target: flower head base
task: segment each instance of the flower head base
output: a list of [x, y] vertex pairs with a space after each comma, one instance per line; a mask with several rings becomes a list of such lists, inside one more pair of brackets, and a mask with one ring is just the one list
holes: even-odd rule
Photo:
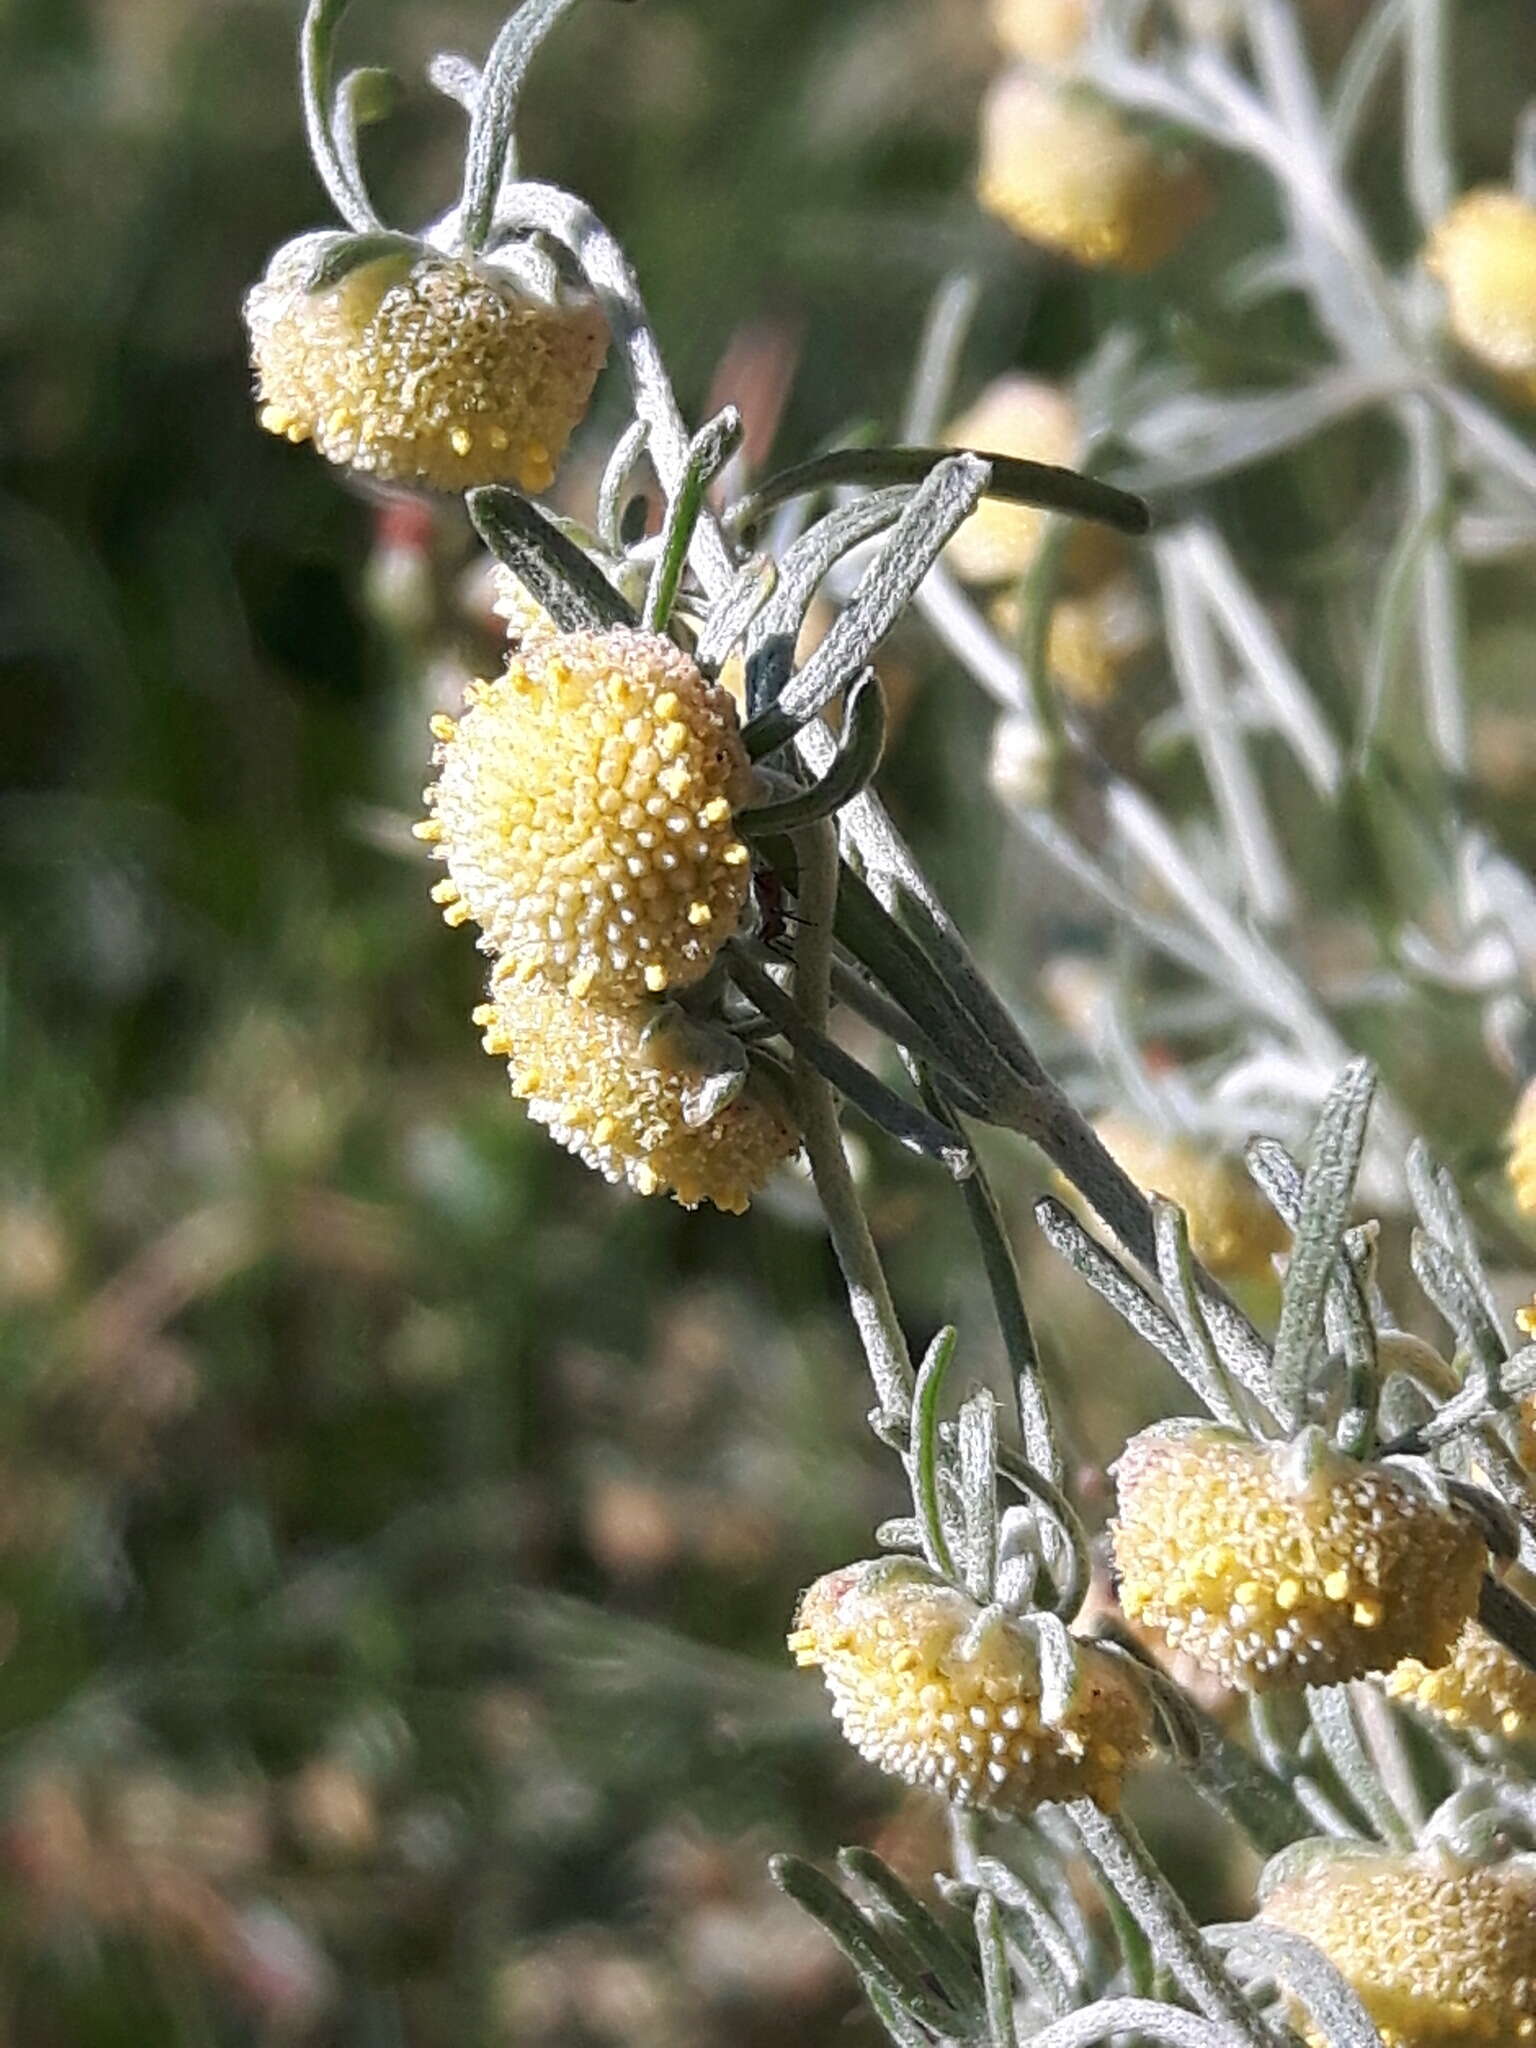
[[1315, 1428], [1288, 1445], [1262, 1445], [1217, 1425], [1188, 1422], [1153, 1427], [1132, 1439], [1116, 1465], [1119, 1513], [1110, 1533], [1125, 1613], [1231, 1685], [1248, 1691], [1338, 1683], [1415, 1658], [1431, 1667], [1444, 1663], [1476, 1604], [1488, 1550], [1472, 1522], [1381, 1467], [1364, 1466], [1338, 1453]]
[[1089, 31], [1091, 0], [992, 0], [990, 20], [998, 43], [1008, 55], [1019, 60], [1046, 66], [1066, 65], [1076, 54]]
[[996, 80], [983, 105], [978, 191], [979, 202], [1024, 237], [1089, 266], [1138, 273], [1152, 270], [1171, 254], [1206, 208], [1208, 188], [1196, 168], [1131, 129], [1114, 110], [1078, 94], [1057, 90], [1021, 67]]
[[1536, 1214], [1536, 1081], [1526, 1086], [1519, 1099], [1507, 1134], [1506, 1174], [1517, 1208], [1525, 1215]]
[[1521, 396], [1536, 401], [1536, 203], [1511, 190], [1488, 186], [1466, 193], [1434, 230], [1426, 251], [1426, 266], [1445, 288], [1451, 331], [1467, 351], [1514, 384]]
[[1388, 1692], [1456, 1728], [1508, 1741], [1529, 1740], [1536, 1731], [1536, 1674], [1476, 1622], [1467, 1622], [1448, 1662], [1434, 1669], [1415, 1659], [1408, 1659], [1394, 1669], [1385, 1681]]
[[749, 889], [749, 855], [731, 820], [750, 790], [750, 773], [730, 701], [669, 638], [630, 629], [554, 634], [525, 639], [501, 678], [471, 686], [462, 718], [436, 720], [438, 781], [426, 794], [433, 814], [418, 830], [449, 870], [434, 892], [450, 922], [476, 921], [497, 961], [497, 979], [537, 981], [603, 1002], [631, 1002], [698, 980], [739, 922]]
[[913, 1784], [928, 1786], [956, 1803], [1022, 1815], [1043, 1802], [1089, 1797], [1110, 1811], [1117, 1807], [1124, 1770], [1149, 1744], [1151, 1720], [1146, 1699], [1121, 1661], [1088, 1642], [1074, 1643], [1075, 1684], [1052, 1688], [1032, 1629], [996, 1608], [984, 1608], [917, 1560], [889, 1557], [853, 1564], [817, 1580], [802, 1597], [789, 1647], [801, 1665], [821, 1665], [844, 1735], [872, 1764]]
[[784, 1107], [750, 1074], [734, 1093], [718, 1088], [718, 1074], [701, 1055], [698, 1031], [669, 1006], [605, 1007], [540, 987], [507, 983], [475, 1015], [487, 1052], [507, 1059], [513, 1092], [558, 1142], [608, 1179], [646, 1195], [669, 1192], [686, 1208], [708, 1201], [724, 1211], [741, 1213], [775, 1168], [798, 1150], [799, 1134]]
[[1217, 1276], [1229, 1280], [1261, 1280], [1271, 1277], [1273, 1257], [1290, 1242], [1282, 1222], [1237, 1162], [1205, 1143], [1152, 1130], [1129, 1116], [1110, 1112], [1095, 1121], [1096, 1133], [1119, 1165], [1144, 1191], [1159, 1193], [1185, 1210], [1193, 1253]]
[[607, 350], [607, 327], [594, 301], [577, 296], [546, 298], [488, 265], [432, 253], [391, 255], [363, 263], [332, 286], [310, 293], [304, 287], [321, 238], [306, 235], [280, 249], [244, 304], [265, 427], [296, 442], [310, 439], [328, 460], [383, 479], [455, 492], [490, 483], [511, 483], [530, 493], [547, 490], [570, 433], [583, 415]]
[[1536, 2039], [1536, 1880], [1522, 1865], [1480, 1866], [1437, 1848], [1408, 1854], [1349, 1851], [1316, 1859], [1270, 1893], [1259, 1918], [1315, 1943], [1355, 1991], [1388, 2048], [1510, 2048]]

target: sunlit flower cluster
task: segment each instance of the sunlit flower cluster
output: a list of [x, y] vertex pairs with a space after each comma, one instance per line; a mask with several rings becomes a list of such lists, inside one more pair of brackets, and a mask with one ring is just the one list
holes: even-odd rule
[[1484, 185], [1465, 194], [1438, 225], [1426, 250], [1426, 265], [1445, 290], [1451, 331], [1467, 352], [1504, 378], [1514, 394], [1536, 402], [1536, 203], [1511, 189]]
[[1118, 1805], [1123, 1771], [1148, 1747], [1150, 1718], [1146, 1700], [1119, 1659], [1087, 1642], [1074, 1646], [1076, 1678], [1060, 1699], [1051, 1699], [1036, 1644], [1028, 1629], [998, 1608], [984, 1608], [918, 1560], [889, 1557], [852, 1564], [818, 1579], [803, 1595], [789, 1646], [800, 1664], [821, 1666], [844, 1737], [878, 1768], [962, 1804], [1022, 1815], [1044, 1801], [1089, 1797], [1111, 1811]]
[[1215, 1424], [1177, 1423], [1152, 1428], [1131, 1439], [1117, 1464], [1118, 1514], [1111, 1537], [1125, 1613], [1234, 1687], [1255, 1691], [1306, 1684], [1325, 1685], [1392, 1668], [1409, 1656], [1432, 1669], [1445, 1662], [1475, 1607], [1488, 1551], [1473, 1522], [1381, 1467], [1364, 1466], [1336, 1452], [1315, 1429], [1287, 1445], [1262, 1445]]

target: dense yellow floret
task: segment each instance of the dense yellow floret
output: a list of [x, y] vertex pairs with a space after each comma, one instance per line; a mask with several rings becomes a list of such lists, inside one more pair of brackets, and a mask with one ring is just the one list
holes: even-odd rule
[[[1404, 1854], [1349, 1853], [1320, 1860], [1275, 1890], [1262, 1905], [1260, 1919], [1305, 1937], [1322, 1950], [1351, 1985], [1389, 2048], [1509, 2048], [1536, 2039], [1536, 1883], [1526, 1869], [1467, 1864], [1442, 1849]], [[1309, 2042], [1325, 2038], [1309, 2031]]]
[[448, 867], [434, 894], [451, 922], [475, 921], [504, 978], [536, 980], [602, 1001], [635, 1000], [698, 979], [739, 921], [749, 888], [750, 856], [732, 826], [735, 810], [750, 793], [750, 774], [730, 698], [666, 637], [619, 627], [610, 631], [536, 635], [522, 642], [501, 678], [471, 685], [461, 719], [435, 719], [437, 781], [426, 794], [432, 815], [418, 830]]
[[1536, 1081], [1526, 1086], [1519, 1099], [1507, 1133], [1506, 1175], [1518, 1209], [1526, 1215], [1536, 1214]]
[[1474, 1621], [1467, 1622], [1448, 1662], [1432, 1669], [1417, 1659], [1404, 1660], [1386, 1679], [1387, 1691], [1457, 1728], [1510, 1740], [1528, 1740], [1536, 1731], [1536, 1673]]
[[491, 567], [489, 581], [491, 609], [495, 615], [504, 621], [508, 641], [515, 649], [528, 641], [556, 635], [560, 630], [554, 618], [515, 573], [498, 561]]
[[1346, 1458], [1311, 1429], [1291, 1445], [1261, 1445], [1218, 1425], [1189, 1423], [1157, 1426], [1132, 1439], [1115, 1467], [1119, 1510], [1110, 1535], [1126, 1615], [1231, 1685], [1252, 1691], [1288, 1686], [1332, 1684], [1393, 1667], [1408, 1656], [1432, 1667], [1444, 1663], [1476, 1605], [1488, 1550], [1471, 1520], [1413, 1489], [1391, 1472]]
[[957, 1803], [1023, 1815], [1042, 1802], [1088, 1796], [1110, 1811], [1117, 1807], [1124, 1770], [1148, 1747], [1151, 1720], [1145, 1698], [1116, 1658], [1089, 1643], [1076, 1644], [1078, 1681], [1069, 1698], [1044, 1698], [1039, 1656], [1031, 1634], [998, 1608], [984, 1608], [915, 1559], [886, 1558], [851, 1564], [818, 1580], [803, 1594], [789, 1646], [800, 1665], [820, 1665], [845, 1738], [873, 1765], [912, 1784], [925, 1785]]
[[1445, 288], [1451, 331], [1467, 351], [1511, 381], [1526, 398], [1536, 400], [1536, 203], [1509, 189], [1480, 186], [1462, 197], [1433, 232], [1426, 251], [1426, 266]]
[[[1101, 711], [1115, 699], [1124, 669], [1147, 644], [1151, 630], [1145, 606], [1131, 579], [1120, 577], [1082, 595], [1060, 597], [1053, 603], [1047, 630], [1046, 661], [1051, 681], [1066, 699], [1085, 711]], [[1016, 593], [1004, 592], [990, 609], [991, 622], [1000, 635], [1012, 644], [1018, 640], [1022, 621]]]
[[686, 1208], [707, 1201], [732, 1214], [743, 1211], [774, 1169], [797, 1151], [800, 1137], [785, 1107], [755, 1077], [712, 1115], [704, 1116], [706, 1075], [697, 1063], [695, 1041], [686, 1022], [664, 1005], [605, 1007], [544, 988], [503, 984], [475, 1015], [487, 1052], [507, 1060], [513, 1093], [560, 1144], [609, 1180], [646, 1195], [669, 1193]]
[[1151, 270], [1172, 253], [1205, 209], [1208, 191], [1198, 171], [1184, 159], [1147, 140], [1106, 105], [1047, 84], [1026, 67], [1007, 72], [993, 84], [983, 104], [978, 189], [979, 202], [1024, 237], [1087, 265], [1137, 273]]
[[1043, 65], [1060, 65], [1071, 59], [1084, 41], [1090, 25], [1091, 0], [992, 0], [990, 12], [995, 36], [1002, 49], [1011, 57]]
[[1146, 1192], [1159, 1194], [1185, 1211], [1193, 1253], [1213, 1274], [1228, 1280], [1269, 1278], [1273, 1257], [1290, 1243], [1285, 1227], [1238, 1162], [1207, 1141], [1156, 1131], [1127, 1115], [1112, 1111], [1095, 1120], [1095, 1131], [1118, 1164]]
[[607, 348], [607, 328], [595, 303], [585, 297], [545, 300], [490, 267], [436, 254], [386, 256], [361, 265], [332, 287], [309, 294], [302, 285], [314, 255], [314, 236], [281, 249], [245, 304], [263, 426], [296, 442], [312, 439], [326, 459], [382, 479], [456, 491], [491, 483], [511, 483], [533, 493], [548, 488], [571, 431], [584, 414]]

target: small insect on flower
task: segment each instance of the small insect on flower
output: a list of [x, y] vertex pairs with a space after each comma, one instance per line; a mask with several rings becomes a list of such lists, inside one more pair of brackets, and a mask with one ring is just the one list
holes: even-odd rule
[[1157, 1131], [1127, 1115], [1112, 1111], [1095, 1120], [1095, 1131], [1116, 1162], [1145, 1191], [1158, 1193], [1184, 1210], [1194, 1255], [1215, 1275], [1226, 1280], [1266, 1281], [1273, 1275], [1272, 1259], [1290, 1243], [1284, 1225], [1238, 1162], [1207, 1141]]
[[[1260, 1920], [1310, 1940], [1334, 1964], [1358, 1996], [1387, 2048], [1510, 2048], [1536, 2039], [1536, 1878], [1524, 1863], [1488, 1866], [1471, 1863], [1438, 1846], [1408, 1854], [1355, 1850], [1312, 1857], [1298, 1873], [1277, 1884], [1261, 1904]], [[1326, 2036], [1309, 2029], [1305, 2038], [1326, 2048]]]
[[723, 1087], [700, 1030], [668, 1005], [602, 1006], [538, 987], [504, 982], [475, 1014], [487, 1053], [507, 1059], [513, 1092], [554, 1139], [611, 1182], [623, 1182], [643, 1196], [669, 1192], [689, 1209], [705, 1201], [730, 1213], [741, 1213], [778, 1165], [795, 1155], [799, 1131], [775, 1092], [742, 1061], [736, 1079]]
[[983, 103], [977, 192], [980, 203], [1024, 237], [1089, 266], [1135, 273], [1151, 271], [1171, 255], [1206, 209], [1209, 189], [1199, 171], [1186, 159], [1146, 139], [1111, 108], [1079, 92], [1054, 88], [1023, 66], [997, 78]]
[[1445, 289], [1451, 331], [1467, 352], [1501, 375], [1515, 394], [1536, 403], [1536, 202], [1508, 189], [1485, 185], [1465, 194], [1432, 232], [1424, 263]]
[[1119, 1515], [1110, 1528], [1125, 1613], [1232, 1686], [1254, 1692], [1291, 1686], [1335, 1684], [1415, 1658], [1431, 1668], [1444, 1663], [1476, 1606], [1488, 1548], [1472, 1521], [1386, 1469], [1346, 1458], [1314, 1427], [1289, 1444], [1258, 1444], [1225, 1427], [1188, 1420], [1153, 1426], [1130, 1441], [1115, 1467]]
[[459, 492], [483, 484], [512, 483], [531, 493], [548, 489], [570, 433], [583, 416], [607, 351], [607, 327], [594, 301], [574, 292], [548, 297], [487, 264], [430, 252], [393, 254], [364, 262], [332, 285], [313, 292], [304, 289], [323, 237], [303, 236], [281, 248], [245, 302], [263, 426], [296, 442], [310, 439], [328, 460], [385, 480]]
[[416, 829], [449, 871], [433, 892], [451, 923], [474, 920], [497, 958], [496, 979], [536, 981], [603, 1002], [635, 1001], [698, 980], [740, 920], [750, 886], [749, 850], [733, 829], [734, 812], [751, 793], [751, 775], [731, 702], [670, 639], [636, 629], [539, 635], [524, 641], [499, 679], [471, 685], [461, 719], [435, 719], [437, 781], [425, 794], [432, 815]]
[[1417, 1659], [1405, 1659], [1385, 1680], [1387, 1692], [1458, 1729], [1510, 1741], [1529, 1740], [1536, 1731], [1536, 1673], [1475, 1621], [1466, 1623], [1448, 1662], [1432, 1669]]
[[1146, 1698], [1120, 1659], [1086, 1641], [1072, 1644], [1073, 1680], [1051, 1682], [1031, 1626], [994, 1607], [984, 1608], [916, 1559], [887, 1557], [848, 1565], [819, 1579], [803, 1594], [788, 1645], [800, 1665], [820, 1665], [844, 1736], [869, 1762], [909, 1783], [926, 1786], [957, 1803], [1022, 1815], [1041, 1803], [1088, 1796], [1109, 1811], [1117, 1808], [1124, 1770], [1148, 1748], [1152, 1722]]

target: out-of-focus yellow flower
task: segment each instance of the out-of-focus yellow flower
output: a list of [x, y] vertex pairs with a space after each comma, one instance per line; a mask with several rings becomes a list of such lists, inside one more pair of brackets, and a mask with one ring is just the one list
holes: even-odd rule
[[503, 982], [475, 1015], [487, 1052], [507, 1059], [513, 1092], [558, 1142], [608, 1179], [646, 1195], [669, 1192], [686, 1208], [705, 1202], [740, 1214], [774, 1169], [797, 1151], [800, 1137], [784, 1105], [753, 1075], [731, 1100], [709, 1113], [706, 1082], [691, 1029], [673, 1010], [651, 1004], [609, 1008], [545, 988]]
[[992, 0], [991, 19], [997, 42], [1010, 57], [1048, 67], [1070, 62], [1085, 39], [1091, 23], [1092, 0]]
[[1044, 82], [1028, 68], [1018, 68], [996, 79], [982, 106], [978, 194], [981, 204], [1026, 238], [1090, 266], [1141, 274], [1154, 268], [1172, 253], [1206, 208], [1209, 194], [1204, 178], [1188, 160], [1148, 140], [1106, 104]]
[[[1152, 624], [1133, 580], [1118, 577], [1082, 595], [1059, 597], [1052, 607], [1047, 633], [1046, 658], [1051, 680], [1071, 703], [1086, 711], [1101, 711], [1114, 700], [1124, 669], [1149, 642]], [[1007, 591], [991, 607], [990, 618], [998, 633], [1011, 643], [1017, 642], [1021, 621], [1018, 595]]]
[[1476, 1622], [1468, 1621], [1447, 1663], [1433, 1669], [1416, 1659], [1404, 1660], [1386, 1679], [1387, 1692], [1456, 1727], [1508, 1740], [1526, 1740], [1536, 1731], [1536, 1674]]
[[491, 267], [437, 254], [387, 256], [360, 265], [334, 286], [310, 294], [303, 289], [318, 239], [307, 235], [279, 250], [245, 304], [263, 426], [296, 442], [311, 440], [328, 460], [380, 478], [457, 492], [489, 483], [512, 483], [531, 493], [547, 489], [571, 431], [584, 414], [607, 348], [607, 325], [588, 297], [543, 298]]
[[[1073, 467], [1082, 452], [1077, 408], [1071, 396], [1059, 386], [1016, 372], [994, 379], [945, 430], [948, 444], [1061, 467]], [[1048, 514], [1040, 508], [985, 497], [950, 540], [945, 556], [956, 575], [968, 583], [984, 585], [1016, 581], [1029, 569], [1039, 549]], [[1118, 542], [1105, 529], [1079, 522], [1069, 535], [1066, 569], [1072, 580], [1085, 584], [1106, 572], [1119, 558]]]
[[1117, 1463], [1118, 1517], [1112, 1526], [1113, 1553], [1125, 1612], [1229, 1684], [1251, 1691], [1307, 1684], [1328, 1685], [1393, 1667], [1410, 1656], [1433, 1668], [1444, 1663], [1476, 1604], [1488, 1550], [1470, 1519], [1415, 1491], [1391, 1472], [1346, 1458], [1313, 1429], [1287, 1445], [1261, 1445], [1218, 1425], [1189, 1422], [1155, 1427], [1132, 1439]]
[[[1527, 1868], [1473, 1865], [1437, 1848], [1411, 1853], [1348, 1852], [1320, 1858], [1272, 1892], [1260, 1908], [1260, 1920], [1302, 1936], [1321, 1949], [1355, 1991], [1388, 2048], [1510, 2048], [1536, 2038], [1536, 1882]], [[1309, 2042], [1326, 2038], [1309, 2030]]]
[[500, 679], [471, 685], [462, 718], [435, 717], [437, 781], [426, 794], [432, 815], [417, 829], [449, 871], [433, 893], [451, 922], [475, 921], [498, 960], [498, 976], [540, 981], [603, 1001], [635, 1000], [698, 979], [739, 921], [749, 888], [749, 855], [733, 828], [734, 811], [751, 792], [750, 772], [730, 700], [670, 639], [630, 628], [554, 634], [525, 639]]
[[1142, 1190], [1161, 1195], [1185, 1211], [1193, 1253], [1216, 1276], [1229, 1280], [1270, 1278], [1273, 1257], [1290, 1243], [1284, 1225], [1239, 1164], [1208, 1141], [1159, 1132], [1120, 1112], [1108, 1112], [1095, 1120], [1095, 1130], [1112, 1157]]
[[1536, 203], [1509, 189], [1486, 185], [1464, 195], [1434, 230], [1425, 253], [1426, 265], [1446, 291], [1451, 332], [1470, 354], [1507, 379], [1526, 400], [1536, 400]]
[[1519, 1099], [1507, 1133], [1506, 1174], [1517, 1208], [1525, 1215], [1536, 1214], [1536, 1080], [1526, 1086]]
[[1047, 1699], [1035, 1644], [1027, 1630], [997, 1608], [984, 1608], [915, 1559], [889, 1557], [852, 1564], [821, 1578], [804, 1593], [788, 1644], [800, 1665], [820, 1665], [845, 1737], [872, 1764], [910, 1783], [926, 1785], [954, 1802], [1022, 1815], [1043, 1802], [1088, 1796], [1110, 1811], [1118, 1805], [1124, 1769], [1148, 1747], [1151, 1716], [1144, 1696], [1119, 1660], [1088, 1642], [1077, 1644], [1078, 1682], [1068, 1698]]

